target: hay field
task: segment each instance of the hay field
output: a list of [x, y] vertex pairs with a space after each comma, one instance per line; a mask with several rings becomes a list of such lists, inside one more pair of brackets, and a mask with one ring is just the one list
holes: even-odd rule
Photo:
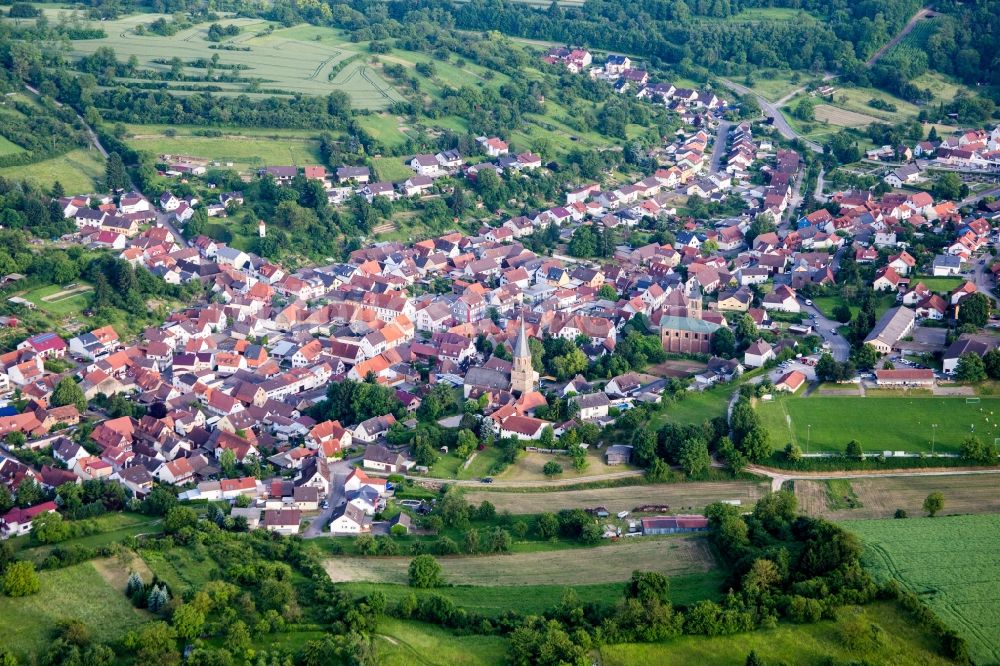
[[[654, 570], [671, 576], [705, 572], [715, 567], [715, 560], [704, 537], [679, 536], [659, 538], [636, 537], [612, 544], [571, 551], [563, 549], [537, 552], [473, 557], [439, 557], [445, 583], [459, 585], [498, 586], [537, 585], [565, 585], [616, 582], [628, 580], [633, 570]], [[408, 580], [407, 570], [411, 557], [341, 557], [325, 561], [325, 567], [334, 582], [371, 582], [406, 584]]]
[[464, 493], [469, 503], [478, 504], [487, 499], [500, 511], [509, 511], [514, 514], [535, 514], [566, 509], [604, 506], [614, 513], [626, 510], [630, 511], [637, 506], [655, 504], [667, 505], [676, 511], [699, 511], [713, 502], [727, 500], [739, 500], [749, 509], [755, 501], [769, 490], [769, 482], [727, 481], [723, 482], [697, 482], [561, 491], [555, 490], [543, 493], [493, 492], [485, 490], [477, 490]]
[[980, 474], [956, 475], [897, 477], [875, 477], [847, 479], [862, 507], [854, 509], [830, 509], [826, 482], [821, 480], [796, 480], [794, 486], [801, 510], [806, 513], [836, 520], [891, 518], [897, 509], [902, 508], [911, 516], [923, 516], [922, 503], [928, 494], [935, 491], [941, 491], [946, 499], [944, 514], [959, 513], [1000, 513], [1000, 496], [996, 491], [1000, 481], [1000, 474]]

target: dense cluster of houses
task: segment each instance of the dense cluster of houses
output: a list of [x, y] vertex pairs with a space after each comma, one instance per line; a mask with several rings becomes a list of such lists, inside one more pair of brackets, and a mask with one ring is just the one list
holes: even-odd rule
[[989, 171], [1000, 171], [1000, 124], [991, 130], [978, 129], [957, 132], [941, 139], [920, 141], [912, 146], [884, 146], [866, 151], [866, 158], [874, 160], [901, 160], [905, 164], [888, 172], [884, 178], [887, 183], [894, 187], [918, 183], [926, 179], [925, 169], [932, 168], [958, 170]]

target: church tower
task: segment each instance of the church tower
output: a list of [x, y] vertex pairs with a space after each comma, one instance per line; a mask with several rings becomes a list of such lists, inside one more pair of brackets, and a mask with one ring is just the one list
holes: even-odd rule
[[533, 369], [531, 352], [525, 330], [523, 318], [522, 318], [519, 335], [514, 348], [513, 359], [513, 366], [511, 374], [511, 391], [523, 395], [536, 390], [540, 374]]

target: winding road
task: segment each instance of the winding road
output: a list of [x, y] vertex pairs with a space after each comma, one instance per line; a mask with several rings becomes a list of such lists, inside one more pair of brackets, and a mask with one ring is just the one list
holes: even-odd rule
[[824, 150], [818, 143], [805, 139], [792, 128], [780, 110], [780, 106], [796, 94], [800, 93], [804, 87], [790, 93], [774, 104], [745, 86], [726, 79], [720, 79], [721, 84], [741, 95], [751, 94], [756, 97], [761, 108], [769, 118], [773, 118], [773, 125], [784, 138], [791, 140], [799, 140], [809, 149], [820, 154]]

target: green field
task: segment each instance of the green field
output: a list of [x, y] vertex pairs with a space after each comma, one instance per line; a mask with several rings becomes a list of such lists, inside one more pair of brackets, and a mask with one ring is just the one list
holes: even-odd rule
[[[120, 541], [127, 537], [145, 533], [157, 532], [161, 519], [137, 513], [110, 513], [87, 521], [97, 527], [94, 533], [79, 537], [60, 543], [58, 547], [80, 546], [86, 548], [96, 548]], [[31, 559], [39, 566], [57, 545], [36, 545], [29, 535], [12, 540], [19, 559]]]
[[[377, 70], [360, 58], [348, 64], [330, 80], [336, 64], [356, 55], [360, 46], [347, 41], [338, 30], [307, 26], [286, 28], [257, 19], [239, 18], [222, 18], [219, 24], [240, 26], [242, 32], [226, 43], [252, 49], [248, 51], [211, 49], [207, 37], [208, 23], [182, 30], [167, 38], [150, 33], [136, 34], [137, 25], [150, 23], [161, 15], [141, 14], [101, 23], [108, 36], [102, 39], [73, 41], [73, 55], [79, 57], [90, 54], [103, 46], [112, 47], [121, 62], [135, 55], [141, 67], [168, 72], [170, 65], [152, 62], [159, 59], [169, 60], [180, 53], [186, 61], [218, 55], [221, 65], [241, 64], [250, 67], [237, 73], [248, 82], [213, 82], [183, 81], [185, 86], [199, 88], [211, 85], [222, 89], [221, 95], [246, 93], [250, 79], [258, 79], [260, 88], [288, 94], [325, 95], [336, 89], [350, 94], [354, 107], [364, 109], [383, 109], [402, 98], [382, 77]], [[204, 70], [187, 65], [183, 70], [190, 79], [204, 77]], [[269, 25], [275, 29], [269, 35], [264, 31]]]
[[416, 174], [410, 167], [403, 163], [403, 158], [380, 157], [372, 159], [375, 175], [379, 181], [393, 181], [391, 182], [403, 181]]
[[383, 666], [409, 666], [416, 665], [467, 666], [497, 664], [505, 662], [506, 641], [501, 637], [474, 635], [459, 636], [437, 626], [419, 622], [382, 618], [375, 633], [377, 639], [378, 663]]
[[[645, 644], [606, 645], [600, 648], [601, 664], [605, 666], [658, 666], [662, 664], [697, 664], [701, 666], [730, 666], [743, 663], [752, 649], [768, 664], [794, 664], [798, 666], [816, 666], [833, 663], [850, 663], [940, 666], [953, 663], [935, 654], [935, 646], [912, 622], [909, 617], [893, 604], [880, 602], [866, 607], [848, 607], [838, 610], [838, 621], [827, 620], [808, 625], [794, 625], [782, 624], [771, 630], [760, 630], [753, 633], [719, 637], [685, 636], [665, 643]], [[881, 639], [880, 645], [856, 650], [847, 649], [842, 636], [841, 623], [854, 614], [860, 615], [862, 621], [879, 626]]]
[[166, 127], [158, 125], [129, 125], [126, 143], [137, 150], [147, 151], [155, 156], [167, 154], [201, 158], [217, 162], [224, 168], [229, 162], [237, 169], [268, 165], [307, 165], [320, 163], [318, 136], [315, 132], [296, 130], [267, 130], [238, 128], [221, 130], [222, 136], [214, 137], [196, 136], [194, 128], [170, 128], [177, 134], [171, 137], [164, 134]]
[[77, 149], [57, 157], [27, 165], [0, 168], [0, 177], [28, 180], [47, 187], [57, 180], [61, 182], [68, 193], [90, 193], [104, 189], [102, 182], [104, 177], [105, 161], [95, 149]]
[[0, 156], [4, 156], [16, 154], [25, 150], [20, 146], [6, 138], [7, 137], [0, 136]]
[[[828, 319], [834, 319], [833, 311], [836, 306], [846, 303], [850, 309], [853, 318], [860, 311], [860, 307], [838, 295], [831, 296], [814, 296], [812, 299], [817, 309]], [[877, 296], [876, 309], [876, 318], [879, 317], [887, 310], [895, 304], [895, 296], [891, 294]]]
[[759, 403], [757, 409], [763, 423], [770, 430], [773, 447], [782, 450], [790, 440], [805, 450], [808, 438], [809, 452], [841, 452], [850, 440], [857, 439], [867, 453], [878, 453], [886, 450], [916, 452], [930, 452], [932, 447], [932, 424], [938, 424], [935, 440], [937, 452], [957, 452], [963, 439], [971, 433], [991, 443], [1000, 433], [994, 411], [1000, 412], [1000, 398], [983, 397], [980, 404], [967, 404], [965, 397], [831, 397], [814, 395], [810, 397], [790, 397]]
[[59, 622], [64, 619], [75, 619], [84, 622], [90, 629], [95, 640], [105, 642], [118, 640], [127, 632], [145, 621], [146, 615], [134, 609], [123, 593], [113, 588], [95, 568], [95, 564], [87, 562], [61, 569], [39, 572], [41, 590], [39, 594], [22, 598], [12, 598], [0, 595], [0, 633], [3, 637], [0, 643], [24, 657], [44, 650]]
[[1000, 568], [1000, 515], [980, 515], [896, 520], [848, 521], [841, 524], [861, 538], [865, 545], [864, 564], [880, 579], [894, 578], [903, 586], [919, 596], [942, 620], [966, 639], [974, 662], [978, 664], [1000, 663], [1000, 588], [996, 575]]
[[723, 386], [699, 392], [691, 391], [684, 394], [684, 399], [678, 402], [670, 404], [655, 413], [650, 420], [649, 429], [658, 430], [667, 422], [685, 425], [691, 424], [699, 425], [705, 421], [726, 415], [728, 403], [735, 388]]
[[207, 554], [203, 553], [204, 545], [194, 548], [175, 548], [168, 551], [143, 551], [139, 554], [153, 573], [168, 584], [172, 590], [179, 592], [196, 590], [219, 574], [217, 565]]

